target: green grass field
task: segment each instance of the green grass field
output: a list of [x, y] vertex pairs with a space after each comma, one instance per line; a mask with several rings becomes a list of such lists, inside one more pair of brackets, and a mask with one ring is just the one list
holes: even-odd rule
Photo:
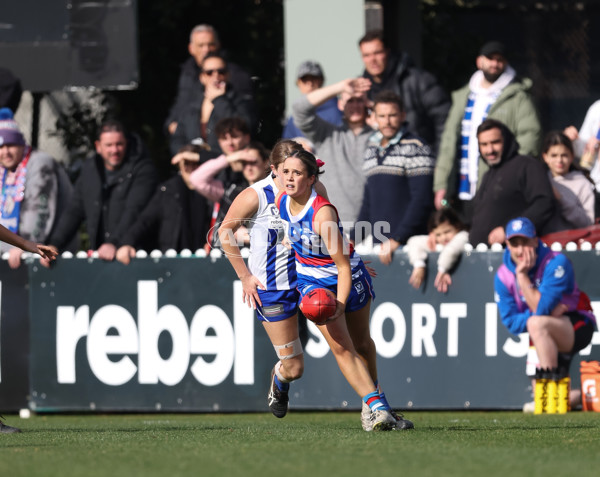
[[268, 414], [36, 415], [26, 421], [9, 415], [6, 423], [22, 428], [23, 434], [0, 435], [0, 467], [3, 476], [192, 476], [365, 476], [545, 476], [600, 476], [600, 414], [576, 412], [561, 416], [536, 416], [513, 412], [413, 412], [406, 416], [415, 422], [416, 431], [365, 433], [360, 427], [359, 412], [318, 413], [291, 412], [286, 418], [279, 420]]

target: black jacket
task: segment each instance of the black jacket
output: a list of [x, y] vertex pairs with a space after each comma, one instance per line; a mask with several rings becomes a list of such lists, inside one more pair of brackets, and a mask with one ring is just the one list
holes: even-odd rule
[[519, 146], [513, 134], [506, 128], [501, 128], [504, 140], [503, 153], [500, 163], [491, 167], [483, 176], [482, 181], [473, 200], [473, 216], [469, 236], [470, 244], [488, 243], [488, 235], [495, 227], [505, 227], [509, 220], [521, 216], [529, 218], [534, 224], [539, 236], [546, 232], [545, 226], [556, 211], [556, 205], [552, 189], [545, 165], [539, 160], [531, 156], [518, 155]]
[[[178, 122], [182, 114], [190, 103], [202, 102], [204, 91], [203, 86], [199, 80], [201, 70], [193, 57], [189, 57], [181, 66], [181, 71], [177, 88], [177, 94], [164, 125], [166, 129], [171, 122]], [[254, 94], [252, 80], [249, 74], [240, 66], [234, 63], [228, 61], [227, 66], [229, 73], [229, 81], [232, 87], [240, 96], [253, 98]]]
[[138, 135], [127, 135], [127, 150], [122, 164], [108, 184], [106, 180], [105, 170], [102, 158], [97, 153], [86, 159], [82, 165], [80, 174], [76, 182], [73, 196], [69, 205], [62, 215], [48, 242], [55, 245], [60, 249], [65, 247], [78, 230], [82, 222], [86, 222], [91, 248], [95, 250], [104, 243], [110, 243], [119, 247], [127, 230], [135, 221], [155, 190], [157, 182], [157, 172]]
[[400, 55], [389, 53], [388, 61], [380, 83], [375, 82], [372, 76], [365, 70], [362, 76], [371, 80], [372, 84], [368, 98], [372, 100], [380, 91], [391, 90], [402, 98], [406, 114], [406, 119], [412, 132], [423, 139], [425, 143], [431, 147], [434, 154], [438, 151], [445, 123], [451, 104], [450, 97], [440, 85], [432, 74], [415, 66], [407, 52]]
[[[242, 118], [247, 124], [252, 132], [254, 128], [256, 120], [255, 106], [252, 98], [247, 95], [240, 95], [228, 84], [226, 93], [214, 99], [213, 102], [214, 108], [209, 119], [206, 129], [206, 133], [207, 141], [210, 146], [212, 151], [221, 152], [216, 135], [214, 131], [216, 124], [222, 119], [236, 116]], [[200, 123], [203, 97], [203, 93], [201, 98], [197, 98], [192, 101], [181, 111], [176, 132], [170, 137], [170, 148], [173, 155], [177, 153], [181, 147], [189, 143], [193, 140], [201, 136]]]
[[[196, 192], [189, 190], [180, 175], [171, 178], [160, 185], [152, 198], [132, 227], [128, 230], [123, 239], [123, 243], [138, 248], [157, 248], [164, 252], [170, 249], [178, 250], [187, 249], [194, 250], [201, 247], [205, 242], [198, 244], [192, 244], [191, 220], [202, 223], [202, 236], [206, 237], [209, 227], [212, 209], [208, 200]], [[192, 217], [187, 206], [189, 194], [195, 194], [200, 198], [204, 205], [201, 215]], [[147, 246], [146, 237], [153, 237], [155, 240], [151, 247]]]

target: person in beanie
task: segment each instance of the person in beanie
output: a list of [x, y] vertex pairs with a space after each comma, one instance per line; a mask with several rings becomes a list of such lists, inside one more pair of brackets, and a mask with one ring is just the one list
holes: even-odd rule
[[[14, 233], [18, 233], [26, 239], [36, 242], [45, 243], [62, 212], [66, 207], [71, 197], [72, 187], [64, 168], [48, 154], [34, 149], [26, 143], [25, 139], [13, 117], [12, 111], [7, 108], [1, 108], [0, 116], [0, 224]], [[9, 252], [8, 264], [12, 268], [17, 268], [21, 262], [21, 249], [1, 242], [0, 252]]]
[[511, 334], [528, 333], [538, 355], [540, 368], [547, 369], [562, 368], [568, 370], [573, 354], [586, 347], [591, 341], [596, 322], [588, 296], [578, 288], [572, 264], [564, 254], [551, 251], [538, 237], [533, 222], [525, 217], [519, 217], [510, 221], [506, 227], [506, 248], [503, 258], [503, 264], [499, 267], [495, 279], [495, 299], [503, 323]]

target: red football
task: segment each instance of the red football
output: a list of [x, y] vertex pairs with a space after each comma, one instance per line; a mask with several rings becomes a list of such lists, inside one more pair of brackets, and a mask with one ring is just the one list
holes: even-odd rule
[[335, 294], [326, 288], [314, 288], [307, 293], [302, 299], [300, 305], [300, 309], [305, 316], [316, 324], [322, 324], [335, 313], [336, 307], [336, 301]]

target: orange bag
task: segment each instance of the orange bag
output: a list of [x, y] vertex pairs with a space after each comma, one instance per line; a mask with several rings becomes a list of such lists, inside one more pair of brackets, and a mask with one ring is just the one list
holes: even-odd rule
[[582, 361], [580, 366], [582, 393], [582, 405], [584, 411], [591, 411], [600, 412], [600, 362], [596, 361]]

